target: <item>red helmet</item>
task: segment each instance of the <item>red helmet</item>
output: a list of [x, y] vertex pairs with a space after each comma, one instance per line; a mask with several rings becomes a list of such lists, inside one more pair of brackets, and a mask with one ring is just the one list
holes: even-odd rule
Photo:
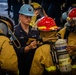
[[45, 16], [45, 17], [40, 18], [37, 23], [37, 26], [39, 30], [44, 31], [56, 30], [60, 27], [57, 27], [55, 21], [50, 17]]
[[76, 8], [74, 8], [70, 10], [68, 14], [68, 17], [72, 19], [72, 18], [76, 18]]

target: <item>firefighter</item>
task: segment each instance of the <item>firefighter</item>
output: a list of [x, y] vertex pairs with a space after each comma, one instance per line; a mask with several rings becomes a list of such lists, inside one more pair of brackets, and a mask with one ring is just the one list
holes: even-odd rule
[[37, 26], [40, 32], [40, 37], [42, 38], [42, 42], [41, 40], [39, 47], [36, 49], [32, 63], [30, 71], [30, 75], [47, 75], [51, 73], [51, 75], [53, 74], [57, 75], [55, 74], [56, 70], [56, 67], [54, 63], [53, 62], [52, 55], [51, 55], [53, 44], [58, 38], [58, 36], [56, 36], [57, 31], [59, 28], [58, 26], [57, 28], [55, 21], [50, 17], [44, 17], [40, 18], [37, 22]]
[[70, 1], [68, 0], [66, 0], [63, 10], [62, 14], [62, 18], [63, 26], [66, 22], [66, 18], [67, 20], [68, 13], [72, 8], [76, 8], [76, 1], [74, 0]]
[[11, 75], [19, 75], [18, 68], [17, 56], [12, 44], [9, 38], [10, 38], [9, 31], [9, 30], [13, 30], [13, 25], [12, 21], [8, 18], [3, 16], [0, 16], [0, 75], [4, 75], [8, 74]]
[[75, 41], [76, 35], [76, 8], [72, 8], [74, 9], [71, 9], [68, 13], [67, 21], [64, 26], [65, 27], [61, 29], [58, 33], [60, 36], [61, 34], [61, 38], [66, 39], [67, 43], [68, 43], [67, 50], [70, 55], [70, 56], [72, 60], [72, 75], [76, 75], [76, 71], [75, 73], [76, 69], [76, 39]]
[[36, 2], [32, 2], [31, 5], [33, 6], [34, 10], [34, 16], [33, 16], [30, 24], [31, 26], [36, 24], [35, 23], [37, 20], [38, 19], [44, 16], [47, 16], [44, 10], [40, 4]]

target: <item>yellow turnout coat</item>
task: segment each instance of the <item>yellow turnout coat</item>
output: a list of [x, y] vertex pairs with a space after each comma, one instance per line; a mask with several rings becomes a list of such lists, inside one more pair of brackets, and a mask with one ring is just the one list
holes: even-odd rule
[[[49, 72], [53, 69], [54, 71], [55, 67], [53, 63], [52, 58], [50, 51], [51, 53], [50, 45], [49, 44], [45, 44], [36, 49], [32, 63], [32, 65], [30, 71], [30, 75], [42, 75], [44, 70], [44, 68]], [[44, 66], [44, 67], [43, 68], [43, 66]]]
[[11, 75], [18, 75], [19, 74], [18, 69], [18, 67], [17, 56], [13, 47], [9, 39], [10, 38], [8, 38], [5, 36], [1, 34], [0, 35], [0, 65], [1, 69], [8, 73], [9, 72], [13, 74]]

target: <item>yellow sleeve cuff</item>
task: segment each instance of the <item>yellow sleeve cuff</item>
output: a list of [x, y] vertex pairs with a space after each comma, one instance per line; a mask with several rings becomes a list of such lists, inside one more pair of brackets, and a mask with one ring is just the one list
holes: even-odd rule
[[75, 69], [76, 69], [76, 65], [72, 65], [72, 68]]
[[53, 71], [57, 70], [56, 69], [56, 66], [51, 66], [47, 68], [45, 68], [48, 72]]

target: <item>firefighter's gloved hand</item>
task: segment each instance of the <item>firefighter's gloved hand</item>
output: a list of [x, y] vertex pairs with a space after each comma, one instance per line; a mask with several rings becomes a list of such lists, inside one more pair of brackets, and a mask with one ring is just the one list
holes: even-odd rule
[[76, 51], [76, 46], [67, 46], [66, 50], [67, 50], [69, 54], [71, 54]]

